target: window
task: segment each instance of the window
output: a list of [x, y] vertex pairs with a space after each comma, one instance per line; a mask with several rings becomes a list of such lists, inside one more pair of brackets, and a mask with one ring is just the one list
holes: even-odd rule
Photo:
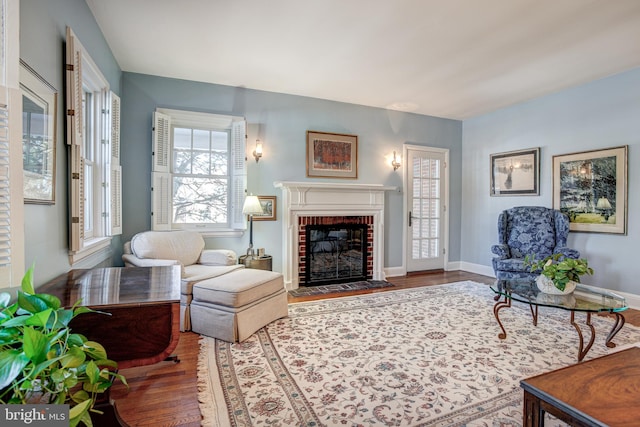
[[120, 100], [114, 93], [110, 92], [108, 83], [100, 71], [74, 35], [69, 27], [67, 33], [67, 103], [66, 107], [67, 121], [67, 142], [70, 146], [70, 171], [71, 193], [69, 198], [70, 204], [70, 256], [72, 264], [110, 245], [110, 236], [121, 233], [121, 169], [119, 163], [119, 130]]
[[246, 224], [241, 211], [246, 188], [245, 149], [246, 122], [241, 118], [177, 110], [159, 109], [154, 115], [154, 138], [152, 190], [152, 222], [154, 230], [185, 229], [195, 229], [209, 233], [222, 233], [245, 228]]

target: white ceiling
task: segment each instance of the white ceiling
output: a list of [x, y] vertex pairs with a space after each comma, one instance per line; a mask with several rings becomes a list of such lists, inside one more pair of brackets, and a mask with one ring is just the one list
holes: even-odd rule
[[326, 99], [376, 107], [411, 110], [416, 113], [456, 119], [464, 119], [640, 66], [640, 0], [170, 0], [86, 0], [122, 69], [126, 71]]

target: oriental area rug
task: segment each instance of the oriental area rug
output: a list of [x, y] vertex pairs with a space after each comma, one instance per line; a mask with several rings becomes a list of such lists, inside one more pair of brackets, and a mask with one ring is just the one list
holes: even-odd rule
[[[494, 294], [487, 285], [467, 281], [446, 285], [400, 290], [289, 305], [289, 316], [267, 325], [242, 343], [234, 344], [206, 337], [201, 340], [198, 371], [199, 397], [204, 426], [522, 426], [522, 393], [519, 380], [577, 363], [578, 335], [569, 320], [569, 311], [541, 307], [537, 327], [533, 326], [528, 305], [517, 303], [499, 313], [507, 332], [506, 340], [498, 339], [499, 327], [493, 314]], [[596, 340], [585, 361], [640, 343], [640, 329], [626, 324], [615, 338], [616, 349], [608, 349], [603, 342], [613, 323], [606, 317], [591, 316], [596, 332]], [[559, 426], [565, 424], [550, 419], [546, 425]], [[584, 322], [584, 315], [577, 314], [578, 322]]]

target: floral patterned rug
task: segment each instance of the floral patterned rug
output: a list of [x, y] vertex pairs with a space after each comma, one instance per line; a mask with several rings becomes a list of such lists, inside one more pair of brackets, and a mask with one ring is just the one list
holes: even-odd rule
[[[578, 338], [567, 311], [541, 308], [537, 327], [533, 326], [528, 305], [517, 303], [500, 311], [500, 317], [507, 331], [506, 340], [498, 339], [499, 327], [493, 314], [494, 294], [487, 285], [467, 281], [452, 284], [293, 304], [289, 305], [289, 317], [270, 324], [238, 345], [206, 337], [202, 338], [198, 374], [199, 397], [204, 426], [522, 426], [522, 392], [518, 384], [521, 379], [577, 363]], [[608, 349], [603, 342], [613, 323], [608, 317], [592, 316], [597, 339], [586, 360], [640, 343], [640, 329], [627, 324], [616, 336], [617, 349]], [[565, 425], [554, 420], [546, 425]], [[578, 322], [584, 322], [584, 316], [577, 315]]]

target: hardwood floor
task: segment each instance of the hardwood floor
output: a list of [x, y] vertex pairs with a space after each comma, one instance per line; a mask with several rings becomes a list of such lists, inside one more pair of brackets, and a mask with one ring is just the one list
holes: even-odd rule
[[[129, 426], [178, 426], [191, 427], [200, 426], [201, 417], [197, 397], [197, 363], [199, 348], [199, 335], [191, 332], [180, 333], [180, 340], [175, 353], [180, 357], [181, 363], [163, 362], [150, 366], [120, 370], [127, 379], [130, 389], [119, 383], [113, 386], [111, 396], [116, 402], [119, 414]], [[395, 286], [391, 288], [385, 288], [311, 297], [289, 297], [289, 302], [299, 302], [327, 298], [370, 293], [384, 292], [390, 290], [428, 286], [467, 280], [471, 280], [482, 283], [491, 284], [495, 280], [489, 277], [460, 271], [447, 272], [441, 271], [388, 278]], [[640, 327], [640, 310], [626, 310], [625, 314], [626, 322]]]

